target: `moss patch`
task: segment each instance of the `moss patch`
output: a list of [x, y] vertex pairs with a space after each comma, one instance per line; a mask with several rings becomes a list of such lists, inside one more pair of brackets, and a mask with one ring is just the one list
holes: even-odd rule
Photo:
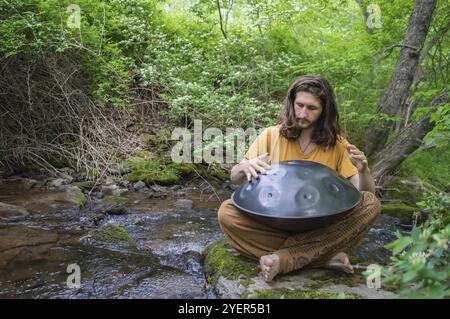
[[392, 179], [388, 185], [388, 189], [385, 194], [387, 198], [391, 199], [398, 200], [411, 206], [414, 206], [418, 200], [422, 197], [423, 193], [423, 188], [420, 184], [420, 179], [411, 175], [410, 177], [406, 178], [399, 176]]
[[112, 224], [108, 224], [101, 228], [95, 230], [91, 235], [92, 238], [99, 241], [112, 244], [121, 244], [121, 246], [125, 246], [131, 248], [136, 248], [136, 244], [134, 240], [125, 229], [119, 226]]
[[146, 160], [136, 157], [138, 158], [131, 158], [126, 161], [126, 164], [130, 166], [131, 172], [124, 177], [131, 182], [144, 181], [148, 185], [152, 185], [156, 183], [164, 185], [171, 184], [176, 182], [180, 179], [180, 175], [179, 171], [172, 167], [161, 164], [158, 160]]
[[257, 261], [246, 258], [234, 251], [230, 251], [230, 247], [224, 238], [207, 246], [204, 252], [205, 259], [204, 260], [204, 264], [208, 282], [214, 284], [222, 276], [231, 280], [236, 280], [241, 276], [244, 285], [248, 284], [251, 277], [257, 276], [259, 272], [258, 264]]
[[202, 165], [190, 163], [174, 163], [162, 158], [146, 159], [139, 157], [134, 157], [126, 160], [126, 165], [130, 168], [131, 172], [124, 177], [131, 182], [142, 180], [148, 185], [152, 185], [155, 183], [165, 185], [176, 183], [182, 178], [200, 176], [210, 179], [214, 177], [222, 181], [229, 179], [229, 172], [219, 167], [211, 166], [209, 170]]
[[414, 207], [403, 204], [383, 204], [381, 207], [381, 213], [384, 214], [394, 217], [399, 218], [402, 224], [413, 224], [414, 214], [419, 211]]
[[102, 197], [104, 198], [100, 201], [104, 203], [109, 202], [113, 202], [122, 205], [128, 201], [128, 198], [127, 198], [123, 196], [118, 196], [108, 195], [104, 197]]
[[450, 147], [446, 146], [436, 147], [418, 150], [408, 157], [404, 162], [401, 168], [401, 174], [404, 176], [416, 176], [423, 180], [428, 182], [446, 191], [450, 191], [450, 167], [448, 164], [448, 158], [450, 158]]
[[298, 290], [278, 289], [273, 289], [271, 290], [267, 290], [259, 291], [251, 298], [256, 299], [344, 299], [342, 298], [349, 299], [360, 299], [360, 297], [352, 294], [341, 294], [329, 293], [317, 291], [302, 291]]
[[315, 281], [315, 283], [307, 287], [310, 289], [315, 290], [332, 285], [345, 285], [349, 287], [355, 287], [366, 283], [366, 279], [361, 272], [357, 271], [353, 274], [347, 274], [329, 270], [325, 270], [327, 271], [313, 272], [306, 277]]
[[76, 186], [72, 186], [65, 192], [64, 197], [64, 201], [65, 201], [77, 204], [81, 206], [82, 206], [86, 203], [87, 199], [86, 198], [80, 189]]

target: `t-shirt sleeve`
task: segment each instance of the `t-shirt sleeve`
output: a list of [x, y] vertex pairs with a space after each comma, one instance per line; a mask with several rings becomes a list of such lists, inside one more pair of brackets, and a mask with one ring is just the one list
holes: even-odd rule
[[338, 168], [338, 172], [343, 176], [346, 178], [348, 178], [358, 173], [358, 172], [357, 168], [353, 165], [350, 159], [349, 154], [345, 146], [345, 140], [341, 145], [341, 151]]
[[244, 156], [244, 159], [249, 160], [266, 153], [270, 153], [270, 151], [268, 145], [268, 128], [264, 129], [252, 143], [247, 151]]

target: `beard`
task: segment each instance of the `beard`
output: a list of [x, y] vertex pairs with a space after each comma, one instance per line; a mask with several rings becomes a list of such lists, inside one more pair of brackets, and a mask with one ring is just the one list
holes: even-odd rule
[[296, 122], [296, 126], [300, 129], [306, 129], [312, 126], [313, 123], [308, 120], [304, 119], [295, 119], [297, 120]]

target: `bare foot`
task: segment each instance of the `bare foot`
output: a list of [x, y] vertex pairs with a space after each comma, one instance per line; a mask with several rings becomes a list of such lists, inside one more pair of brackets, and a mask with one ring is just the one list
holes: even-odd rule
[[339, 252], [341, 253], [336, 254], [333, 258], [329, 260], [325, 268], [330, 269], [346, 272], [344, 273], [353, 273], [354, 271], [353, 267], [350, 262], [348, 256], [343, 252]]
[[266, 255], [261, 257], [260, 260], [261, 274], [264, 280], [264, 281], [269, 282], [279, 273], [280, 269], [280, 260], [279, 256], [275, 254], [270, 254], [272, 255]]

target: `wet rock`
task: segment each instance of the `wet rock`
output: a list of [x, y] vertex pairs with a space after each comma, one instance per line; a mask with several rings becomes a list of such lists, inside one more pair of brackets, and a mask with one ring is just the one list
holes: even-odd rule
[[144, 198], [153, 198], [153, 197], [155, 193], [151, 190], [146, 187], [140, 189], [139, 188], [138, 193], [143, 195]]
[[70, 184], [74, 179], [73, 177], [68, 174], [64, 173], [60, 173], [58, 174], [60, 178], [64, 180], [63, 184]]
[[391, 292], [380, 289], [372, 289], [367, 286], [365, 277], [358, 271], [351, 275], [320, 269], [303, 269], [284, 275], [277, 276], [272, 282], [266, 283], [259, 275], [258, 262], [244, 257], [232, 248], [222, 239], [211, 244], [204, 250], [204, 264], [208, 282], [212, 284], [218, 297], [223, 298], [270, 298], [335, 299], [343, 295], [347, 298], [365, 298], [369, 299], [376, 298], [390, 298], [394, 296]]
[[108, 195], [112, 193], [112, 191], [119, 188], [117, 185], [113, 184], [111, 185], [102, 185], [101, 187], [101, 191], [106, 195]]
[[186, 195], [186, 192], [184, 191], [176, 191], [174, 194], [175, 197], [182, 197]]
[[32, 188], [37, 185], [38, 181], [34, 179], [23, 178], [21, 185], [24, 188], [22, 189], [28, 190]]
[[127, 249], [136, 250], [136, 243], [135, 241], [124, 228], [111, 223], [109, 223], [101, 227], [92, 231], [87, 235], [81, 238], [80, 237], [80, 241], [87, 244], [91, 244], [113, 249]]
[[103, 200], [97, 205], [93, 208], [93, 211], [111, 215], [123, 215], [127, 213], [127, 212], [120, 200], [114, 201], [111, 196], [109, 196]]
[[135, 190], [138, 190], [143, 188], [147, 186], [146, 185], [143, 181], [139, 181], [135, 183], [134, 182], [133, 186]]
[[175, 202], [175, 206], [180, 208], [187, 209], [189, 210], [193, 208], [193, 201], [188, 199], [179, 199]]
[[168, 187], [157, 185], [153, 185], [149, 187], [151, 188], [150, 189], [157, 193], [160, 193], [167, 194], [169, 191]]
[[126, 180], [123, 180], [119, 182], [120, 186], [127, 187], [127, 189], [130, 184], [130, 182]]
[[202, 193], [207, 194], [215, 194], [217, 192], [214, 188], [210, 187], [207, 187], [202, 189]]
[[181, 185], [174, 185], [169, 188], [171, 191], [177, 191], [183, 188], [182, 187]]
[[107, 213], [111, 215], [123, 215], [127, 213], [126, 209], [122, 206], [124, 205], [117, 204], [116, 206], [110, 209], [109, 209]]
[[55, 178], [57, 179], [52, 179], [48, 181], [46, 185], [48, 189], [57, 188], [65, 184], [65, 180], [61, 178]]
[[5, 221], [17, 221], [22, 219], [30, 215], [30, 214], [25, 208], [18, 206], [0, 202], [0, 220]]
[[128, 190], [127, 188], [116, 188], [118, 189], [114, 189], [111, 193], [111, 195], [116, 196], [120, 196], [125, 193], [129, 191]]
[[70, 186], [65, 189], [64, 197], [63, 195], [63, 200], [69, 202], [83, 206], [86, 202], [86, 198], [78, 186]]
[[94, 224], [94, 225], [98, 225], [103, 219], [104, 221], [105, 215], [103, 214], [96, 214], [90, 218], [90, 222]]
[[94, 192], [93, 195], [94, 198], [98, 199], [102, 199], [104, 196], [104, 194], [100, 191], [96, 192]]
[[146, 188], [139, 189], [138, 191], [139, 193], [144, 195], [144, 198], [149, 199], [163, 199], [167, 197], [169, 195], [165, 193], [159, 193], [149, 189], [145, 187]]
[[145, 220], [141, 218], [139, 218], [135, 220], [133, 224], [136, 225], [137, 225], [141, 226], [145, 224]]
[[48, 249], [48, 245], [55, 244], [58, 240], [58, 234], [53, 232], [24, 226], [11, 226], [9, 227], [0, 228], [0, 267], [5, 266], [12, 258], [19, 259], [19, 256], [25, 258], [32, 252], [39, 254]]

